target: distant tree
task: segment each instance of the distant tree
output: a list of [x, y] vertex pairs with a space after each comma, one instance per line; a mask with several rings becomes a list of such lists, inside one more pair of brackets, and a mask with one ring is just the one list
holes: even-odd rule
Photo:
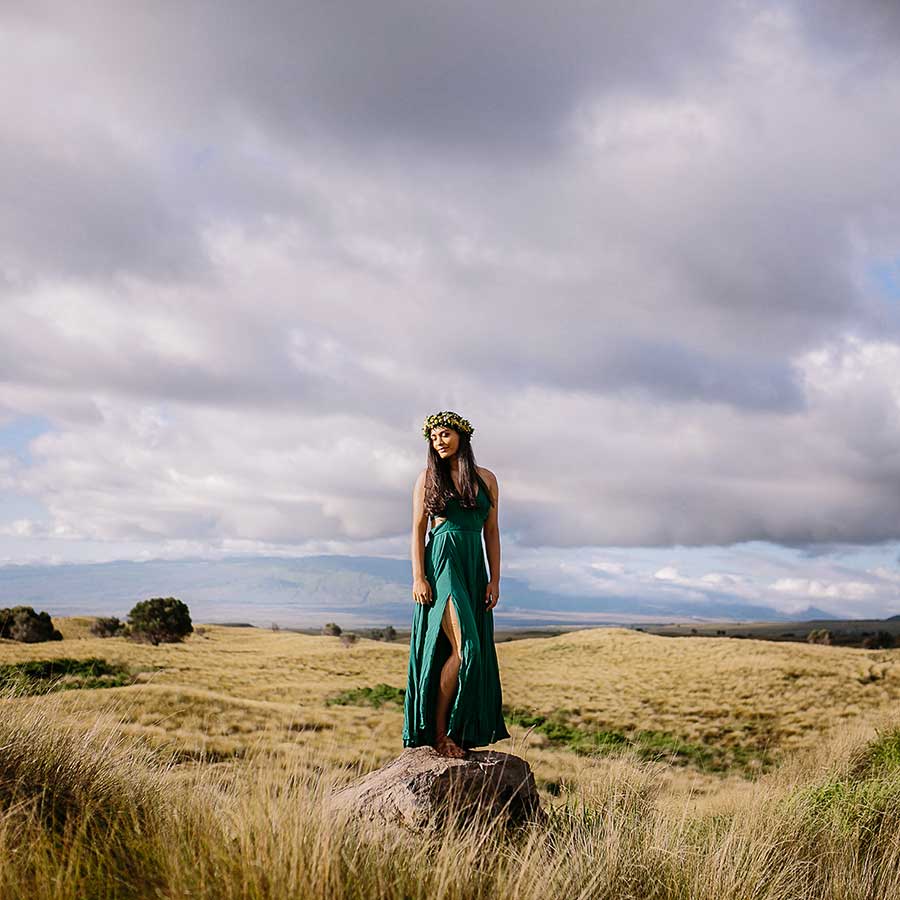
[[31, 606], [17, 606], [16, 607], [0, 609], [0, 638], [4, 638], [25, 643], [32, 643], [62, 640], [62, 634], [54, 627], [50, 615], [46, 612], [37, 613]]
[[356, 643], [358, 639], [358, 635], [352, 632], [345, 632], [340, 635], [340, 641], [343, 646], [348, 647]]
[[280, 631], [280, 627], [278, 623], [273, 622], [271, 626], [271, 630], [274, 632], [278, 632]]
[[129, 634], [135, 640], [148, 642], [157, 645], [162, 642], [178, 642], [193, 631], [189, 610], [186, 604], [174, 597], [153, 598], [137, 603], [129, 614]]
[[380, 641], [384, 639], [384, 634], [383, 630], [379, 629], [371, 629], [369, 633], [369, 637], [373, 640]]
[[324, 625], [322, 629], [322, 634], [330, 636], [340, 636], [342, 633], [342, 629], [335, 623], [331, 622]]
[[124, 635], [126, 628], [125, 623], [120, 621], [118, 617], [97, 617], [89, 629], [93, 635], [102, 638], [109, 638]]
[[864, 637], [861, 646], [866, 649], [889, 649], [895, 646], [895, 636], [886, 630], [878, 630], [875, 634]]
[[823, 628], [818, 628], [810, 631], [807, 635], [806, 641], [811, 644], [832, 645], [832, 634], [830, 630]]
[[388, 642], [393, 642], [397, 637], [397, 633], [394, 627], [389, 624], [384, 630], [384, 640]]

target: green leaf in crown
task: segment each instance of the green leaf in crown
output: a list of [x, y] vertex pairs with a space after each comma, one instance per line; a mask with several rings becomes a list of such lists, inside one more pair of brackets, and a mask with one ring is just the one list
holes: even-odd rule
[[470, 436], [474, 433], [474, 429], [470, 422], [456, 413], [451, 411], [441, 411], [427, 417], [424, 422], [423, 429], [423, 434], [426, 439], [430, 439], [430, 433], [433, 428], [440, 426], [447, 426]]

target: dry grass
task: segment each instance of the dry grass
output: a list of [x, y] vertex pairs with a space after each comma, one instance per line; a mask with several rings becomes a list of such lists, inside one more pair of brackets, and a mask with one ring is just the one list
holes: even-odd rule
[[[900, 898], [900, 735], [894, 718], [900, 653], [729, 640], [660, 638], [619, 629], [600, 629], [498, 646], [506, 702], [582, 730], [657, 731], [709, 748], [768, 752], [782, 764], [749, 780], [747, 766], [722, 774], [638, 758], [635, 752], [582, 756], [551, 740], [551, 732], [512, 727], [512, 740], [496, 746], [527, 757], [536, 774], [551, 821], [510, 836], [485, 822], [433, 838], [379, 832], [323, 817], [321, 797], [335, 786], [382, 764], [399, 752], [402, 714], [398, 706], [333, 705], [329, 700], [357, 688], [404, 685], [407, 647], [363, 640], [347, 649], [337, 639], [210, 626], [181, 645], [154, 646], [89, 637], [89, 620], [62, 620], [63, 642], [28, 646], [0, 641], [0, 664], [58, 656], [101, 657], [143, 672], [133, 686], [0, 699], [0, 896], [12, 900], [95, 898], [448, 898], [658, 898], [662, 900]], [[880, 729], [888, 738], [878, 755], [867, 748]]]
[[822, 736], [860, 721], [868, 721], [895, 707], [900, 695], [900, 651], [878, 651], [722, 638], [663, 638], [622, 629], [591, 629], [541, 641], [526, 641], [500, 647], [505, 701], [549, 711], [562, 707], [571, 711], [576, 721], [616, 730], [650, 729], [670, 733], [695, 743], [771, 751], [774, 755], [815, 745]]
[[[490, 898], [647, 898], [651, 900], [846, 900], [900, 897], [900, 781], [898, 765], [900, 734], [893, 732], [890, 753], [875, 754], [854, 736], [841, 737], [752, 784], [752, 790], [702, 813], [659, 804], [661, 768], [626, 757], [608, 760], [584, 783], [548, 803], [549, 822], [507, 834], [489, 822], [477, 822], [428, 837], [383, 830], [374, 833], [359, 824], [325, 815], [322, 796], [373, 763], [375, 755], [364, 745], [357, 747], [357, 766], [341, 769], [323, 763], [337, 752], [331, 733], [320, 748], [308, 746], [291, 753], [253, 749], [239, 764], [187, 765], [122, 735], [119, 721], [101, 714], [63, 725], [70, 712], [67, 695], [53, 694], [26, 708], [9, 699], [0, 701], [0, 896], [9, 900], [137, 898], [216, 900], [295, 897], [313, 900], [480, 900]], [[6, 715], [18, 705], [19, 717]]]
[[[666, 793], [696, 796], [744, 790], [757, 760], [779, 761], [788, 753], [816, 746], [824, 737], [855, 727], [871, 730], [883, 714], [895, 708], [900, 692], [900, 651], [876, 651], [730, 639], [662, 638], [623, 629], [594, 629], [552, 637], [498, 644], [505, 704], [556, 717], [579, 729], [603, 729], [628, 735], [651, 730], [743, 764], [725, 772], [698, 771], [695, 766], [661, 767]], [[255, 629], [207, 626], [183, 644], [153, 646], [89, 636], [89, 619], [62, 619], [63, 642], [29, 645], [0, 641], [0, 664], [52, 656], [101, 657], [144, 671], [137, 685], [125, 688], [71, 692], [58, 700], [58, 715], [73, 722], [106, 710], [121, 719], [124, 733], [146, 739], [154, 747], [176, 747], [184, 758], [230, 759], [256, 751], [296, 753], [310, 747], [333, 766], [353, 766], [365, 746], [375, 767], [395, 756], [401, 747], [402, 713], [399, 706], [329, 705], [328, 700], [345, 691], [382, 684], [404, 687], [408, 646], [363, 640], [346, 649], [334, 638]], [[512, 740], [496, 746], [526, 756], [547, 796], [589, 781], [607, 766], [604, 760], [575, 754], [537, 729], [510, 726]], [[21, 710], [41, 708], [48, 699], [35, 696], [14, 701]]]

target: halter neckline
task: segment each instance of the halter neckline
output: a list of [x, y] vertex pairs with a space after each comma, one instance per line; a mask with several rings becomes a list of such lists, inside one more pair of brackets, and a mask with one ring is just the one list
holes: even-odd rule
[[[482, 492], [486, 492], [490, 496], [487, 486], [484, 480], [476, 470], [475, 474], [478, 484], [478, 488], [475, 495], [475, 499], [481, 496]], [[450, 499], [459, 499], [461, 495], [457, 491], [455, 483], [453, 483], [451, 475], [451, 482], [453, 485], [453, 495]]]

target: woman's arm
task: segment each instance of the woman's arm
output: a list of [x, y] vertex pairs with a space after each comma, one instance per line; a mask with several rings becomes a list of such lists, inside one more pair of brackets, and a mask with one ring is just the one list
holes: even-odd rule
[[411, 551], [413, 586], [413, 596], [416, 603], [430, 603], [432, 599], [430, 585], [425, 576], [424, 562], [425, 544], [425, 537], [428, 521], [428, 516], [424, 501], [424, 489], [426, 473], [424, 469], [418, 477], [413, 494], [413, 515], [411, 541]]
[[490, 575], [485, 598], [485, 604], [488, 609], [494, 609], [499, 599], [500, 562], [501, 554], [498, 516], [499, 488], [496, 477], [489, 469], [480, 469], [481, 473], [487, 485], [493, 502], [484, 526], [483, 530]]

